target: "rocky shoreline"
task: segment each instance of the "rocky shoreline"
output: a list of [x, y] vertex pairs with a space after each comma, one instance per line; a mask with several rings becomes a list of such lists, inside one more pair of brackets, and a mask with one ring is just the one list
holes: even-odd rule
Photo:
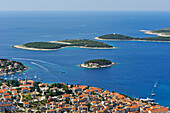
[[83, 48], [92, 49], [114, 49], [117, 47], [91, 47], [77, 46], [67, 46], [56, 49], [44, 49], [32, 48], [26, 47], [23, 45], [16, 45], [11, 47], [14, 47], [12, 48], [22, 49], [29, 50], [42, 51], [52, 51], [61, 49], [71, 47]]
[[103, 68], [110, 67], [116, 64], [117, 63], [111, 62], [113, 63], [109, 65], [105, 65], [97, 67], [90, 67], [86, 64], [82, 63], [84, 64], [77, 65], [83, 68], [92, 68], [90, 69]]

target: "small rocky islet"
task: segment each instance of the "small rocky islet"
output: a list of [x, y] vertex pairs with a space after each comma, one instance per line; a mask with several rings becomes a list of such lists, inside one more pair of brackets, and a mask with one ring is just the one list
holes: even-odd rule
[[101, 68], [112, 67], [110, 66], [117, 64], [110, 61], [111, 60], [101, 59], [91, 59], [93, 60], [89, 60], [84, 63], [79, 65], [80, 67], [87, 68]]

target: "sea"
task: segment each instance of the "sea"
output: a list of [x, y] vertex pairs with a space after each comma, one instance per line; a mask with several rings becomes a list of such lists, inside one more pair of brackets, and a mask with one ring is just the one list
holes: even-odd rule
[[[26, 75], [30, 79], [37, 81], [42, 78], [42, 82], [49, 83], [53, 83], [84, 84], [90, 86], [99, 87], [105, 90], [113, 91], [138, 98], [147, 98], [147, 97], [155, 99], [155, 102], [165, 106], [170, 107], [170, 43], [166, 42], [156, 42], [134, 41], [100, 41], [115, 46], [116, 49], [101, 50], [97, 49], [87, 49], [71, 47], [62, 49], [55, 51], [40, 51], [24, 50], [12, 48], [13, 45], [17, 45], [32, 42], [54, 41], [68, 39], [86, 39], [95, 40], [92, 38], [107, 34], [111, 34], [113, 33], [126, 35], [136, 37], [155, 37], [155, 35], [144, 34], [138, 30], [155, 30], [170, 27], [170, 12], [166, 11], [38, 11], [0, 11], [0, 58], [6, 58], [12, 60], [19, 61], [30, 68], [23, 74], [15, 74], [14, 79], [20, 78], [24, 79]], [[96, 69], [88, 69], [79, 67], [78, 65], [84, 63], [85, 61], [98, 58], [103, 59], [108, 59], [118, 64], [108, 68]], [[3, 78], [11, 79], [10, 75], [0, 77]], [[156, 95], [151, 97], [152, 90]], [[154, 84], [157, 84], [155, 89]]]

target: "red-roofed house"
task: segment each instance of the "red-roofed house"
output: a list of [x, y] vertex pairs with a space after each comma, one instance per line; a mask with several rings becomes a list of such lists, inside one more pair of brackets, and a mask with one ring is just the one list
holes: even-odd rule
[[21, 92], [24, 93], [30, 92], [30, 88], [25, 87], [21, 89]]
[[56, 111], [54, 110], [47, 110], [46, 113], [56, 113]]
[[28, 107], [27, 108], [29, 107], [29, 102], [24, 102], [24, 107]]
[[20, 88], [25, 87], [29, 88], [34, 86], [31, 84], [27, 84], [25, 85], [21, 85], [19, 86]]

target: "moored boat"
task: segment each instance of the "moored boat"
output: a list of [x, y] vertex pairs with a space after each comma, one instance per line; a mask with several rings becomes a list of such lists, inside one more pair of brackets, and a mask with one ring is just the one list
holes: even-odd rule
[[144, 102], [154, 102], [154, 99], [151, 99], [147, 97], [146, 99], [141, 99], [143, 98], [139, 99]]

